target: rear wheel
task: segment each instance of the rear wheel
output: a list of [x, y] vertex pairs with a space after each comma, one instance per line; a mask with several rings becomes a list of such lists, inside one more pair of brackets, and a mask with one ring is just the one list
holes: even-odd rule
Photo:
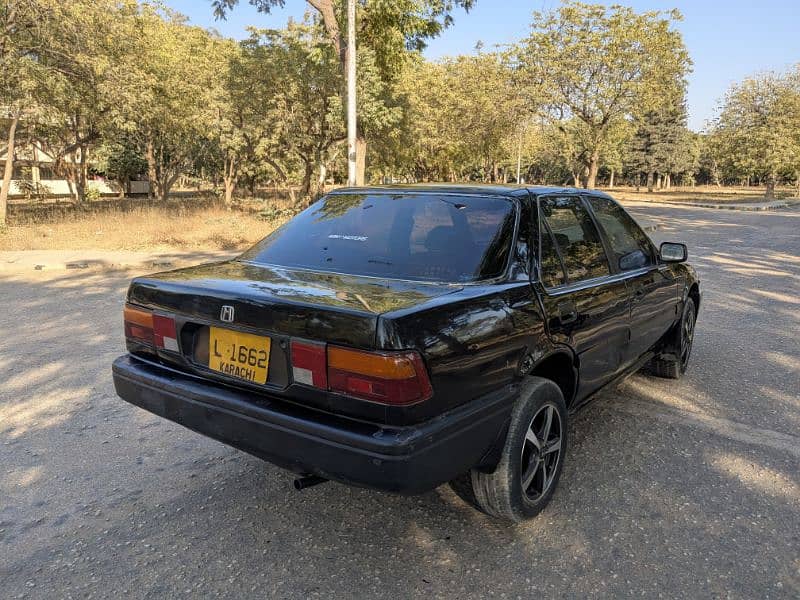
[[692, 349], [696, 320], [696, 307], [694, 301], [691, 297], [687, 297], [681, 319], [672, 342], [672, 355], [668, 357], [657, 357], [651, 360], [644, 369], [656, 376], [673, 379], [678, 379], [686, 372]]
[[511, 421], [499, 463], [493, 473], [485, 473], [475, 470], [470, 471], [469, 478], [462, 477], [450, 484], [461, 497], [472, 502], [485, 512], [494, 516], [518, 522], [536, 516], [548, 503], [560, 478], [567, 441], [567, 412], [562, 393], [556, 384], [549, 380], [537, 377], [529, 377], [514, 406]]

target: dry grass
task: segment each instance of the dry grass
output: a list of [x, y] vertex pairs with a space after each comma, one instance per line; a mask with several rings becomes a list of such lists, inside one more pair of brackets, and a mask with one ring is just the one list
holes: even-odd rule
[[9, 226], [0, 230], [0, 250], [123, 250], [134, 251], [233, 250], [243, 249], [262, 238], [286, 220], [286, 216], [277, 215], [268, 221], [256, 214], [212, 208], [202, 210], [153, 208], [140, 208], [126, 212], [107, 212], [69, 216], [56, 223], [34, 223]]
[[[637, 201], [701, 202], [711, 202], [719, 204], [728, 203], [752, 203], [765, 201], [763, 188], [740, 187], [695, 186], [697, 187], [674, 187], [669, 190], [647, 192], [646, 188], [642, 188], [638, 191], [632, 187], [619, 187], [604, 190], [620, 200]], [[776, 189], [776, 199], [782, 199], [796, 196], [796, 188], [783, 187]]]
[[[166, 208], [162, 207], [137, 208], [129, 211], [114, 211], [91, 213], [75, 213], [54, 223], [27, 223], [0, 228], [0, 250], [118, 250], [160, 252], [191, 250], [223, 250], [230, 251], [244, 249], [269, 233], [289, 218], [291, 203], [287, 200], [273, 199], [268, 202], [261, 200], [239, 205], [243, 210], [226, 210], [219, 208], [196, 209], [185, 203]], [[625, 201], [722, 202], [760, 202], [764, 200], [754, 188], [699, 186], [694, 188], [673, 188], [668, 191], [649, 192], [627, 187], [618, 187], [608, 191], [616, 198]], [[794, 196], [794, 188], [781, 188], [775, 194], [780, 198]]]

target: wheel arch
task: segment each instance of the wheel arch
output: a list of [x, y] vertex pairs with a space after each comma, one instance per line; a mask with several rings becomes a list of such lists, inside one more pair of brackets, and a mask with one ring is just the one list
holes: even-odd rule
[[578, 359], [570, 352], [559, 349], [539, 359], [527, 375], [536, 376], [551, 380], [558, 386], [561, 391], [568, 409], [573, 404], [578, 386]]
[[701, 295], [699, 289], [699, 284], [694, 281], [688, 291], [687, 296], [694, 300], [696, 313], [699, 312], [700, 305], [701, 299]]

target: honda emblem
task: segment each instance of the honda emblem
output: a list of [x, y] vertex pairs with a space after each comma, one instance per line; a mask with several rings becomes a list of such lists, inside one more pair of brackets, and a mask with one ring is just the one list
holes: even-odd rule
[[234, 307], [227, 305], [223, 305], [221, 309], [220, 318], [221, 322], [231, 323], [234, 319]]

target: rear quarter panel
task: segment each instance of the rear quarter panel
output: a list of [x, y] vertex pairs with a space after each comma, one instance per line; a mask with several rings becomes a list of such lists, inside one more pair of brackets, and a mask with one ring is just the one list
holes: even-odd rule
[[408, 421], [420, 421], [514, 383], [522, 358], [527, 354], [542, 355], [550, 348], [540, 310], [529, 284], [525, 281], [479, 287], [466, 287], [458, 293], [439, 298], [410, 310], [387, 313], [379, 318], [376, 346], [383, 349], [418, 349], [422, 353], [430, 373], [435, 396], [430, 401], [406, 409]]

